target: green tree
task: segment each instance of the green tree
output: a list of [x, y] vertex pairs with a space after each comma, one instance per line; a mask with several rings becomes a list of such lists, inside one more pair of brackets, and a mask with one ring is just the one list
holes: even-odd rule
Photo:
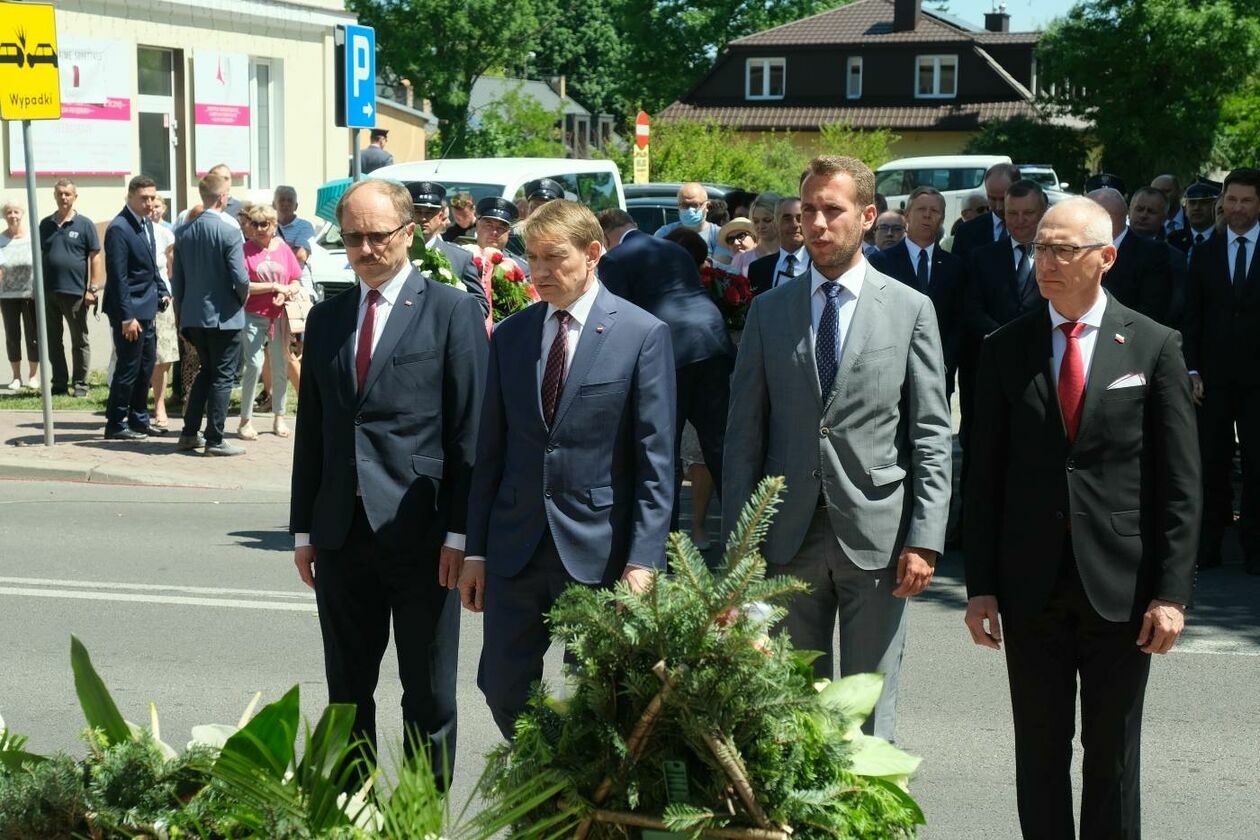
[[563, 110], [548, 111], [535, 99], [521, 92], [518, 86], [494, 100], [481, 110], [478, 127], [468, 129], [464, 153], [471, 157], [563, 157], [565, 153], [561, 124]]
[[475, 78], [496, 67], [519, 66], [530, 50], [535, 48], [538, 29], [536, 0], [347, 0], [347, 7], [358, 15], [360, 22], [376, 28], [378, 63], [411, 80], [419, 96], [429, 99], [451, 153], [461, 154], [468, 140], [466, 130], [468, 101]]
[[1103, 167], [1132, 183], [1143, 183], [1161, 172], [1188, 174], [1199, 171], [1211, 156], [1224, 102], [1247, 77], [1237, 69], [1254, 65], [1256, 20], [1238, 11], [1254, 4], [1240, 0], [1084, 0], [1051, 26], [1037, 49], [1043, 89], [1054, 83], [1054, 93], [1045, 98], [1051, 108], [1092, 123], [1094, 135], [1103, 147]]
[[599, 0], [538, 0], [539, 43], [526, 69], [531, 77], [565, 76], [569, 96], [596, 114], [605, 113], [627, 116], [635, 105], [625, 97], [628, 86], [622, 68], [630, 44], [618, 31], [613, 4]]
[[870, 131], [856, 129], [847, 124], [836, 123], [821, 126], [818, 144], [818, 153], [825, 154], [845, 155], [859, 159], [874, 169], [893, 158], [891, 148], [901, 137], [887, 129], [879, 129]]
[[1005, 154], [1022, 163], [1050, 163], [1061, 178], [1076, 186], [1082, 185], [1087, 175], [1088, 146], [1083, 131], [1021, 116], [1005, 120], [990, 121], [983, 124], [980, 131], [969, 140], [962, 150], [964, 154]]
[[1211, 161], [1214, 166], [1224, 169], [1246, 166], [1254, 167], [1260, 164], [1260, 73], [1253, 73], [1240, 90], [1227, 97], [1222, 106], [1221, 120]]

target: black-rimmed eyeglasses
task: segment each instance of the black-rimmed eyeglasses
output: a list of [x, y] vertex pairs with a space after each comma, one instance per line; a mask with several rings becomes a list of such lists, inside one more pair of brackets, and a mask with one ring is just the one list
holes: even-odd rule
[[400, 231], [411, 222], [405, 222], [392, 230], [384, 232], [359, 232], [341, 231], [342, 242], [349, 248], [360, 248], [366, 239], [371, 248], [378, 249], [383, 247]]

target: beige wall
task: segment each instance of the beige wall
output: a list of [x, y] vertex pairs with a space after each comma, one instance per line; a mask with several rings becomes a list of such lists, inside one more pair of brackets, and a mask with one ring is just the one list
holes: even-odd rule
[[[427, 133], [421, 119], [405, 112], [395, 110], [384, 102], [378, 100], [377, 126], [389, 130], [387, 151], [391, 153], [397, 163], [423, 161], [426, 154]], [[368, 143], [369, 132], [363, 131], [360, 138], [361, 147]]]
[[[272, 4], [270, 8], [293, 19], [264, 20], [247, 16], [239, 10], [249, 7], [266, 10], [269, 6], [252, 0], [206, 0], [202, 7], [177, 0], [57, 0], [58, 34], [116, 40], [135, 45], [183, 50], [184, 92], [191, 94], [193, 52], [198, 49], [240, 53], [272, 60], [278, 94], [272, 108], [277, 135], [271, 185], [286, 183], [296, 187], [305, 210], [313, 207], [317, 185], [347, 174], [349, 142], [347, 130], [334, 126], [332, 25], [339, 20], [353, 23], [353, 17], [343, 14], [341, 0], [312, 0], [287, 4]], [[112, 218], [122, 206], [127, 176], [73, 176], [79, 186], [79, 210], [95, 220]], [[180, 209], [196, 202], [192, 97], [187, 95], [180, 121], [180, 146], [174, 151], [185, 160], [183, 185], [178, 196]], [[2, 196], [23, 198], [24, 176], [10, 176], [9, 136], [5, 131]], [[139, 170], [139, 140], [136, 66], [128, 67], [132, 100], [133, 172]], [[39, 217], [53, 212], [52, 185], [58, 176], [43, 176], [37, 179]], [[238, 177], [234, 184], [241, 194], [259, 184]], [[33, 151], [37, 164], [41, 155], [38, 147]]]

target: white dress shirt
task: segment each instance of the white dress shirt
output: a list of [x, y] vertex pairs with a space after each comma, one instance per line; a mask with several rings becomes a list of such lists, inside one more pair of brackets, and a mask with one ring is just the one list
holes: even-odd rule
[[[377, 303], [373, 324], [371, 347], [374, 354], [387, 322], [408, 277], [412, 270], [411, 263], [406, 263], [399, 273], [377, 288], [381, 296]], [[371, 288], [360, 281], [359, 286], [359, 303], [351, 354], [352, 369], [357, 369], [357, 353], [359, 337], [368, 306], [368, 294]], [[465, 535], [448, 531], [444, 543], [446, 547], [462, 551], [465, 545]], [[309, 533], [298, 532], [294, 536], [295, 549], [310, 545]], [[362, 496], [361, 488], [356, 488], [356, 495]]]
[[1179, 208], [1176, 214], [1171, 218], [1166, 220], [1164, 224], [1165, 235], [1180, 229], [1187, 228], [1188, 224], [1184, 212], [1184, 208]]
[[1126, 225], [1117, 236], [1114, 237], [1113, 242], [1113, 246], [1119, 249], [1130, 230], [1130, 228]]
[[[1090, 370], [1100, 328], [1108, 298], [1100, 289], [1091, 308], [1077, 321], [1086, 325], [1077, 339], [1081, 355], [1084, 385], [1088, 388]], [[1055, 309], [1053, 303], [1047, 302], [1052, 328], [1052, 373], [1057, 390], [1063, 358], [1067, 345], [1067, 338], [1059, 325], [1071, 322]]]
[[[590, 313], [600, 288], [599, 280], [595, 280], [587, 290], [565, 310], [570, 316], [567, 326], [567, 345], [566, 368], [561, 380], [562, 384], [574, 357], [582, 331], [589, 319]], [[543, 326], [541, 344], [542, 350], [537, 367], [539, 384], [543, 380], [547, 360], [560, 323], [554, 316], [558, 308], [548, 303]]]
[[927, 261], [928, 281], [930, 282], [932, 270], [932, 263], [934, 255], [935, 244], [931, 244], [925, 248], [921, 248], [908, 237], [903, 240], [905, 242], [909, 255], [912, 269], [913, 269], [917, 279], [917, 273], [919, 254], [921, 251], [925, 251], [927, 255]]
[[1227, 227], [1225, 233], [1228, 237], [1227, 245], [1228, 251], [1228, 269], [1231, 274], [1231, 282], [1235, 284], [1243, 282], [1246, 278], [1234, 278], [1233, 274], [1239, 246], [1237, 241], [1240, 235], [1246, 239], [1246, 266], [1248, 274], [1256, 252], [1257, 241], [1260, 236], [1260, 221], [1244, 234], [1237, 234], [1231, 229]]
[[[1017, 271], [1024, 253], [1021, 249], [1021, 244], [1016, 241], [1014, 237], [1010, 237], [1010, 243], [1012, 251], [1014, 265]], [[1028, 255], [1030, 263], [1035, 262], [1035, 257], [1031, 248], [1031, 243], [1023, 243], [1024, 246], [1030, 246], [1030, 251]]]
[[796, 252], [789, 252], [781, 248], [779, 252], [779, 257], [774, 269], [774, 274], [772, 278], [772, 288], [778, 286], [781, 282], [785, 282], [791, 278], [784, 274], [788, 255], [795, 256], [796, 260], [794, 268], [795, 272], [792, 277], [800, 276], [811, 263], [806, 247], [802, 245]]
[[[865, 258], [860, 258], [858, 264], [840, 276], [837, 281], [843, 288], [836, 300], [838, 320], [836, 359], [841, 360], [845, 343], [856, 307], [861, 293], [868, 264]], [[816, 340], [828, 295], [822, 290], [823, 285], [831, 281], [818, 271], [816, 267], [811, 266], [811, 295], [810, 299], [811, 313], [811, 344], [815, 349], [815, 357], [817, 357]]]
[[1211, 226], [1205, 230], [1195, 230], [1192, 228], [1188, 228], [1191, 240], [1191, 248], [1195, 247], [1195, 239], [1199, 236], [1203, 237], [1201, 244], [1206, 244], [1212, 237], [1216, 231], [1215, 226]]

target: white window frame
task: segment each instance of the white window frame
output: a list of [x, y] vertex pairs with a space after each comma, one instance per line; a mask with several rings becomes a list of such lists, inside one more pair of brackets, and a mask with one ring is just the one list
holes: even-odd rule
[[[846, 89], [845, 93], [846, 99], [853, 100], [860, 99], [862, 95], [863, 83], [863, 59], [859, 56], [850, 56], [846, 62], [845, 85]], [[854, 70], [856, 69], [857, 89], [855, 93], [851, 84], [854, 77]]]
[[[755, 101], [760, 100], [781, 100], [785, 98], [786, 90], [786, 58], [773, 58], [759, 57], [746, 59], [745, 70], [745, 100]], [[782, 68], [783, 90], [778, 94], [770, 93], [770, 70], [773, 65]], [[754, 65], [761, 65], [763, 76], [762, 90], [755, 94], [751, 89], [751, 71]]]
[[[250, 132], [250, 156], [251, 166], [249, 180], [251, 188], [270, 189], [284, 183], [281, 151], [283, 147], [281, 134], [283, 122], [282, 79], [278, 77], [282, 72], [282, 61], [274, 58], [251, 56], [249, 60], [249, 76], [251, 119]], [[268, 95], [269, 125], [267, 170], [269, 175], [270, 184], [261, 184], [260, 180], [263, 169], [260, 164], [257, 133], [260, 114], [256, 69], [258, 65], [268, 65]]]
[[[957, 54], [917, 55], [914, 65], [913, 87], [916, 99], [952, 99], [957, 97], [959, 73], [959, 62]], [[920, 67], [926, 62], [930, 62], [933, 69], [933, 93], [924, 93], [919, 90], [919, 81]], [[941, 73], [942, 66], [952, 63], [954, 70], [954, 87], [953, 91], [946, 93], [940, 91]]]

